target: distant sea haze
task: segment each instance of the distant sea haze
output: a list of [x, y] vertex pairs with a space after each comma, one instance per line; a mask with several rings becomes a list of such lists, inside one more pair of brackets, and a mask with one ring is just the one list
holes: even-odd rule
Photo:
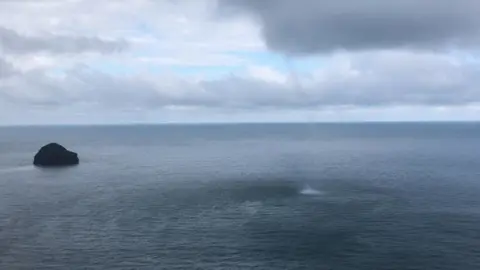
[[[309, 269], [361, 270], [384, 269], [480, 270], [480, 123], [365, 123], [361, 124], [283, 124], [181, 125], [6, 127], [0, 128], [0, 269]], [[60, 169], [33, 168], [33, 156], [40, 147], [54, 141], [79, 154], [80, 166]]]

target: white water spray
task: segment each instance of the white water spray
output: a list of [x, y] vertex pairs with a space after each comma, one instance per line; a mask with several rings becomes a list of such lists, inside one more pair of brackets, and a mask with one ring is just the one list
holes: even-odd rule
[[308, 184], [303, 187], [303, 188], [300, 192], [300, 194], [305, 195], [316, 196], [324, 194], [322, 193], [324, 192], [311, 188]]
[[14, 167], [0, 168], [0, 174], [9, 173], [13, 173], [27, 171], [33, 170], [35, 168], [32, 166], [18, 166]]

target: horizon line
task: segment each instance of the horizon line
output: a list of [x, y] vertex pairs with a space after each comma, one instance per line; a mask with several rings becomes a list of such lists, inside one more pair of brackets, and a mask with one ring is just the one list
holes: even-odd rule
[[92, 127], [103, 126], [101, 127], [110, 126], [197, 126], [228, 125], [271, 125], [302, 124], [300, 125], [309, 124], [320, 124], [318, 125], [327, 124], [463, 124], [461, 123], [470, 124], [480, 124], [480, 120], [400, 120], [366, 120], [362, 121], [314, 121], [310, 122], [304, 121], [280, 122], [275, 121], [257, 122], [182, 122], [142, 122], [120, 123], [64, 123], [42, 124], [0, 124], [0, 128], [17, 127]]

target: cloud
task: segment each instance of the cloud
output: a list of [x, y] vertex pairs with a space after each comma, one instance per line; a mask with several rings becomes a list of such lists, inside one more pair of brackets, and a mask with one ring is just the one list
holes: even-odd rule
[[170, 107], [231, 109], [250, 111], [260, 110], [324, 109], [338, 107], [420, 106], [463, 106], [480, 103], [480, 93], [475, 86], [480, 73], [480, 65], [476, 62], [459, 61], [455, 57], [437, 53], [414, 53], [406, 51], [384, 51], [379, 53], [338, 54], [326, 60], [325, 67], [315, 71], [298, 74], [298, 83], [287, 73], [262, 67], [247, 67], [243, 73], [212, 79], [192, 79], [188, 77], [168, 74], [154, 76], [141, 74], [124, 76], [116, 76], [84, 66], [78, 66], [69, 70], [62, 74], [52, 74], [39, 70], [26, 72], [9, 77], [3, 80], [4, 89], [12, 102], [29, 106], [67, 107], [82, 104], [112, 109], [132, 109], [147, 110]]
[[47, 52], [56, 54], [75, 53], [93, 52], [104, 53], [111, 53], [121, 51], [127, 48], [127, 44], [125, 41], [109, 41], [95, 37], [68, 36], [48, 34], [41, 36], [30, 36], [22, 35], [10, 29], [4, 27], [0, 27], [0, 47], [4, 54], [27, 54]]
[[[402, 111], [393, 108], [423, 108], [412, 113], [413, 117], [442, 108], [442, 118], [453, 119], [446, 114], [460, 113], [452, 108], [477, 108], [480, 103], [480, 93], [477, 89], [480, 72], [480, 63], [474, 50], [478, 35], [477, 2], [464, 0], [454, 2], [444, 0], [396, 1], [366, 0], [362, 1], [288, 0], [242, 0], [162, 1], [140, 0], [104, 1], [83, 0], [61, 1], [0, 1], [0, 123], [15, 123], [17, 119], [41, 121], [74, 122], [113, 121], [155, 114], [162, 119], [205, 120], [228, 119], [234, 112], [240, 119], [265, 119], [288, 120], [301, 118], [299, 112], [315, 111], [333, 119], [398, 118]], [[275, 52], [287, 54], [286, 61]], [[470, 109], [469, 119], [478, 110]], [[459, 50], [436, 50], [453, 47]], [[217, 13], [228, 18], [218, 18]]]
[[269, 48], [283, 53], [303, 55], [301, 54], [327, 53], [338, 50], [363, 50], [412, 48], [419, 49], [440, 49], [456, 47], [478, 47], [480, 43], [480, 18], [477, 13], [480, 8], [480, 2], [476, 0], [368, 0], [364, 1], [352, 0], [300, 0], [296, 1], [286, 0], [219, 0], [219, 10], [224, 14], [231, 14], [237, 12], [245, 12], [254, 17], [262, 26], [264, 38]]
[[[98, 52], [109, 52], [108, 48], [116, 52], [122, 49], [122, 55], [114, 54], [118, 58], [134, 56], [149, 66], [184, 66], [191, 67], [220, 66], [225, 65], [229, 66], [243, 64], [245, 60], [232, 54], [236, 52], [255, 52], [265, 49], [256, 25], [248, 20], [243, 19], [220, 22], [212, 20], [212, 13], [215, 9], [214, 0], [190, 1], [152, 1], [148, 0], [106, 1], [80, 0], [82, 1], [22, 1], [0, 2], [0, 27], [11, 35], [26, 38], [46, 39], [56, 37], [70, 38], [66, 45], [55, 39], [48, 42], [57, 47], [56, 51], [65, 51], [65, 47], [82, 50], [82, 46], [74, 44], [79, 40], [88, 45], [89, 51]], [[18, 53], [23, 48], [12, 44], [4, 54]], [[43, 51], [36, 49], [27, 56], [36, 56]], [[71, 61], [63, 58], [62, 63]], [[47, 51], [52, 54], [54, 49]], [[129, 50], [124, 50], [126, 44]]]
[[8, 62], [4, 59], [0, 57], [0, 80], [11, 76], [15, 74], [16, 72], [12, 64]]

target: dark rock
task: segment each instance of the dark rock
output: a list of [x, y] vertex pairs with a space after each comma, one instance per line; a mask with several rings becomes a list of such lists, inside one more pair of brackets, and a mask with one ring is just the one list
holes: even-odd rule
[[55, 167], [64, 166], [79, 165], [79, 159], [77, 153], [69, 151], [64, 147], [56, 143], [51, 143], [42, 147], [35, 156], [33, 163], [35, 166], [48, 167]]

